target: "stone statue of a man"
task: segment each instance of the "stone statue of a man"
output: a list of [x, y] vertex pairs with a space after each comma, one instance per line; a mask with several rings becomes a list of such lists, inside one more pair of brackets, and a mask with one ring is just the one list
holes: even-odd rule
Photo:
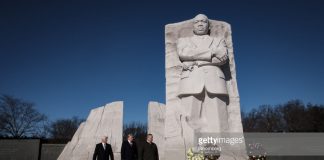
[[[232, 39], [231, 25], [223, 21], [208, 19], [206, 15], [199, 14], [192, 19], [165, 25], [165, 44], [166, 48], [165, 52], [166, 64], [166, 100], [165, 123], [165, 149], [164, 154], [166, 159], [170, 160], [179, 159], [186, 159], [190, 150], [195, 154], [200, 154], [198, 149], [201, 145], [196, 143], [199, 138], [212, 136], [222, 136], [221, 138], [244, 138], [240, 112], [240, 99], [238, 91], [236, 76], [236, 70]], [[217, 147], [221, 147], [219, 160], [247, 160], [245, 145], [245, 140], [234, 145], [228, 145], [221, 143], [216, 143]], [[214, 155], [214, 153], [203, 153], [206, 155]]]
[[220, 67], [227, 62], [228, 58], [227, 48], [225, 39], [218, 37], [213, 37], [209, 36], [209, 21], [206, 15], [200, 14], [193, 19], [194, 36], [189, 37], [179, 38], [177, 44], [177, 52], [182, 65], [182, 69], [178, 95], [181, 100], [181, 108], [182, 116], [181, 123], [183, 128], [183, 132], [188, 138], [186, 141], [186, 146], [192, 146], [195, 131], [202, 132], [216, 133], [227, 132], [228, 128], [227, 108], [228, 100], [228, 93], [224, 74]]

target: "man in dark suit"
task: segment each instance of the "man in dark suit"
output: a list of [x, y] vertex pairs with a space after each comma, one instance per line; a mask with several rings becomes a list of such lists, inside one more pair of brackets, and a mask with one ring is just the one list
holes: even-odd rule
[[133, 142], [134, 138], [132, 134], [128, 134], [127, 139], [127, 140], [122, 143], [121, 152], [121, 160], [137, 160], [138, 156], [137, 155], [137, 147], [134, 141]]
[[158, 149], [155, 143], [153, 143], [153, 136], [152, 134], [148, 134], [147, 137], [146, 143], [145, 141], [144, 143], [140, 150], [139, 155], [139, 160], [159, 160]]
[[110, 158], [110, 160], [114, 160], [114, 156], [112, 150], [111, 145], [107, 143], [108, 137], [104, 136], [101, 141], [101, 143], [98, 143], [95, 148], [95, 150], [93, 156], [93, 160], [109, 160], [109, 156]]

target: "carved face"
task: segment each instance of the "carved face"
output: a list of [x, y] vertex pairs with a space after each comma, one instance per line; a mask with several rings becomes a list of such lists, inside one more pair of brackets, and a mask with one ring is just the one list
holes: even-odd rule
[[198, 15], [193, 19], [194, 25], [193, 24], [194, 28], [194, 33], [197, 35], [206, 35], [208, 32], [209, 28], [209, 24], [207, 16], [200, 14]]

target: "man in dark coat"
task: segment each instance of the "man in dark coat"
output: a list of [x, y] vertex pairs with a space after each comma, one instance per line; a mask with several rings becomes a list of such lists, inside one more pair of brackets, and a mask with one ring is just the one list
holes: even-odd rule
[[137, 148], [136, 143], [132, 140], [134, 140], [134, 138], [132, 134], [128, 134], [127, 139], [127, 140], [122, 143], [121, 152], [121, 160], [138, 160], [137, 152]]
[[144, 143], [140, 150], [139, 155], [139, 160], [159, 160], [158, 149], [155, 143], [153, 143], [153, 136], [152, 134], [148, 134], [147, 137], [146, 143], [145, 141]]
[[114, 156], [112, 150], [111, 145], [107, 143], [108, 139], [108, 137], [104, 136], [101, 141], [101, 143], [98, 143], [95, 148], [95, 150], [93, 156], [93, 160], [109, 160], [109, 156], [110, 158], [110, 160], [114, 160]]

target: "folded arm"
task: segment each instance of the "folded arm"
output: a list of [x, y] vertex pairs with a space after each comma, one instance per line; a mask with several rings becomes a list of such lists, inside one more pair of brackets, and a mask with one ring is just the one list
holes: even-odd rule
[[227, 62], [228, 58], [228, 51], [227, 47], [226, 42], [225, 40], [221, 40], [219, 45], [216, 48], [212, 49], [214, 54], [213, 58], [212, 59], [212, 63], [213, 63], [219, 66], [225, 64]]
[[[217, 42], [220, 42], [216, 44], [214, 44], [209, 48], [203, 48], [195, 47], [191, 46], [189, 41], [183, 40], [179, 40], [177, 44], [178, 55], [181, 62], [187, 62], [187, 64], [182, 63], [182, 68], [187, 69], [194, 65], [196, 65], [196, 60], [200, 66], [199, 61], [207, 61], [202, 63], [210, 62], [214, 64], [215, 65], [222, 65], [226, 63], [228, 59], [227, 48], [226, 43], [224, 39], [221, 40]], [[188, 62], [189, 62], [193, 62], [191, 66]]]
[[179, 50], [179, 56], [181, 61], [194, 61], [196, 60], [209, 61], [211, 60], [212, 54], [211, 49], [207, 48], [208, 49], [196, 48], [183, 48]]

